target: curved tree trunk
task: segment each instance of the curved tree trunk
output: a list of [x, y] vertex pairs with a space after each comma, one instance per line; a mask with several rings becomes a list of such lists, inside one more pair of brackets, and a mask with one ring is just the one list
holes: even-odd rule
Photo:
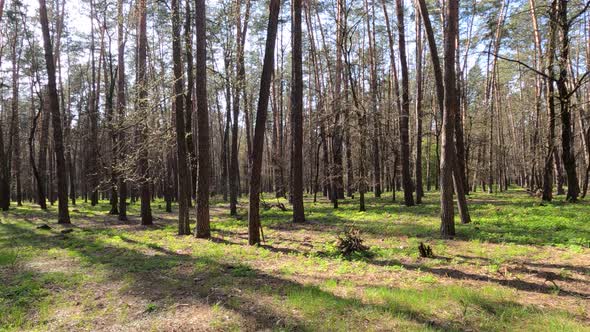
[[256, 116], [256, 124], [254, 134], [252, 157], [252, 167], [250, 175], [248, 228], [249, 240], [250, 245], [260, 244], [261, 238], [261, 227], [259, 211], [261, 176], [265, 130], [268, 105], [270, 94], [270, 87], [274, 63], [274, 54], [278, 23], [278, 17], [280, 9], [280, 0], [270, 0], [269, 9], [270, 9], [263, 65], [260, 86], [258, 104]]

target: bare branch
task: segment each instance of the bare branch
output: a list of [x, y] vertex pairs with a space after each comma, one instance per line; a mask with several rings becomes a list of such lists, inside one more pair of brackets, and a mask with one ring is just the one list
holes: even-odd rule
[[514, 63], [516, 63], [545, 78], [552, 81], [557, 81], [557, 79], [546, 74], [519, 60], [508, 58], [488, 51], [487, 53], [496, 57], [499, 59]]

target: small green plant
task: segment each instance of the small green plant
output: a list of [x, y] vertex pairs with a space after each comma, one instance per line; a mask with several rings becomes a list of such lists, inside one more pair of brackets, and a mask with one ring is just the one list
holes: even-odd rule
[[498, 264], [492, 264], [488, 266], [488, 269], [490, 273], [498, 273], [500, 269], [500, 265]]
[[154, 303], [151, 303], [147, 304], [145, 311], [147, 313], [151, 313], [157, 310], [157, 305]]
[[230, 270], [231, 275], [235, 277], [253, 277], [257, 274], [256, 273], [253, 269], [248, 266], [244, 265], [239, 265], [235, 266], [232, 266], [228, 267]]
[[433, 284], [438, 282], [438, 280], [435, 276], [428, 274], [427, 275], [421, 276], [416, 279], [416, 280], [420, 282]]
[[0, 266], [15, 266], [18, 261], [18, 252], [14, 250], [6, 250], [4, 251], [0, 251]]

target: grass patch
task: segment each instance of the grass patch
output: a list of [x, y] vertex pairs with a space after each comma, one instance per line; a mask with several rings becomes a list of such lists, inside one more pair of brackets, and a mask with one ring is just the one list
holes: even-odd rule
[[[55, 223], [56, 206], [44, 212], [29, 204], [5, 211], [0, 229], [0, 330], [94, 330], [109, 327], [113, 329], [181, 330], [193, 327], [215, 330], [341, 331], [350, 330], [388, 330], [433, 331], [460, 330], [494, 331], [517, 330], [555, 331], [588, 331], [590, 305], [585, 298], [590, 272], [586, 264], [590, 256], [590, 224], [586, 221], [590, 211], [588, 203], [569, 204], [558, 201], [542, 206], [521, 190], [514, 189], [506, 193], [494, 195], [476, 193], [469, 196], [473, 224], [457, 225], [458, 239], [450, 241], [439, 238], [438, 193], [427, 193], [423, 204], [409, 208], [391, 201], [391, 197], [377, 198], [367, 195], [367, 212], [358, 212], [358, 200], [344, 199], [336, 211], [325, 198], [311, 204], [311, 197], [306, 197], [306, 223], [299, 225], [290, 222], [292, 212], [273, 208], [261, 212], [267, 243], [260, 247], [247, 247], [247, 221], [229, 216], [227, 205], [217, 198], [211, 202], [213, 241], [176, 236], [176, 216], [155, 208], [157, 226], [146, 228], [137, 226], [138, 204], [129, 205], [130, 222], [122, 224], [108, 214], [108, 201], [93, 207], [83, 202], [72, 208], [73, 232], [66, 235], [60, 233], [62, 227]], [[354, 253], [345, 259], [334, 240], [340, 231], [355, 226], [359, 230], [370, 255]], [[435, 257], [426, 259], [419, 258], [418, 245], [422, 242], [431, 246]], [[39, 230], [37, 226], [45, 223], [51, 226], [51, 230]], [[549, 274], [556, 285], [544, 281]], [[242, 201], [241, 216], [247, 215]]]

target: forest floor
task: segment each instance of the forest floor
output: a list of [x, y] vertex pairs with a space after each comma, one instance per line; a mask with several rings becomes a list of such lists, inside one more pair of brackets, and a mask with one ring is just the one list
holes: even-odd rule
[[[290, 223], [290, 212], [274, 208], [263, 210], [264, 246], [247, 246], [246, 205], [242, 200], [239, 219], [229, 217], [227, 204], [217, 200], [212, 201], [212, 241], [176, 236], [176, 214], [163, 212], [163, 202], [154, 202], [155, 227], [141, 227], [137, 216], [138, 204], [130, 205], [130, 221], [122, 223], [108, 213], [108, 201], [92, 208], [88, 203], [71, 207], [72, 233], [62, 234], [63, 227], [56, 224], [56, 206], [45, 212], [32, 205], [14, 206], [0, 217], [0, 330], [95, 331], [209, 331], [300, 330], [319, 331], [420, 330], [495, 331], [518, 330], [545, 331], [590, 331], [590, 203], [567, 204], [559, 196], [554, 203], [543, 204], [518, 188], [502, 194], [472, 194], [469, 198], [473, 223], [466, 225], [457, 224], [457, 239], [443, 240], [439, 238], [438, 193], [428, 193], [420, 206], [406, 207], [392, 201], [390, 192], [380, 198], [368, 197], [367, 212], [358, 212], [358, 201], [346, 199], [336, 211], [323, 199], [316, 204], [306, 196], [306, 224]], [[352, 225], [359, 229], [372, 255], [349, 260], [337, 256], [334, 243], [337, 235]], [[422, 242], [431, 245], [436, 258], [419, 258], [417, 246]], [[273, 204], [277, 201], [267, 193], [266, 201]], [[52, 229], [37, 229], [47, 223]]]

